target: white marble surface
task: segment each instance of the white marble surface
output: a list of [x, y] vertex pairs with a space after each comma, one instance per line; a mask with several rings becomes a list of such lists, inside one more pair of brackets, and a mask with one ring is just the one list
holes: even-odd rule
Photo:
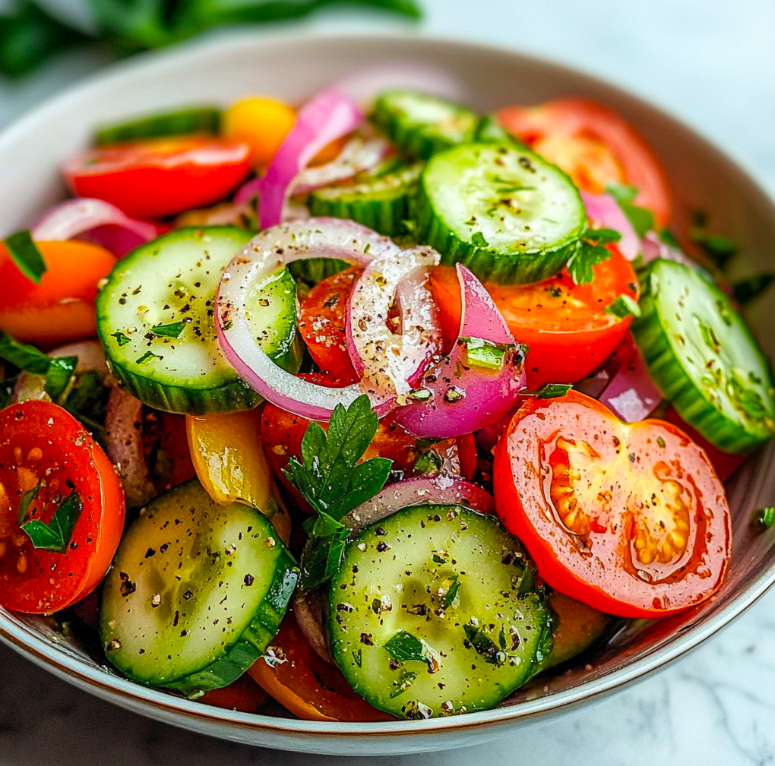
[[[429, 33], [493, 42], [556, 58], [605, 76], [659, 103], [725, 146], [775, 193], [775, 0], [545, 0], [541, 3], [499, 0], [423, 0], [429, 14], [423, 28]], [[543, 727], [524, 729], [479, 752], [472, 750], [379, 760], [387, 766], [463, 766], [474, 758], [489, 764], [584, 764], [641, 766], [659, 764], [753, 764], [764, 766], [775, 762], [775, 593], [771, 593], [721, 635], [657, 676], [593, 708], [581, 710]], [[74, 690], [0, 646], [0, 766], [152, 766], [209, 766], [213, 764], [287, 764], [291, 766], [322, 766], [329, 759], [246, 748], [175, 730], [131, 715]], [[32, 80], [12, 85], [0, 83], [0, 125], [104, 63], [100, 55], [61, 58]], [[316, 29], [403, 27], [377, 16], [343, 11], [309, 24]], [[66, 12], [79, 12], [75, 0], [56, 3]], [[359, 760], [376, 763], [377, 757]]]

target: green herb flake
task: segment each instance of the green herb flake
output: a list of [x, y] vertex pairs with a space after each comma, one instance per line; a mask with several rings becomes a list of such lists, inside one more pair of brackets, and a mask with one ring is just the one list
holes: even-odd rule
[[611, 250], [604, 246], [606, 243], [615, 242], [622, 237], [619, 233], [609, 229], [588, 229], [582, 237], [576, 244], [576, 248], [570, 257], [566, 265], [568, 272], [575, 284], [586, 284], [594, 281], [594, 272], [593, 267], [609, 259], [612, 255]]
[[752, 521], [755, 526], [763, 530], [772, 527], [775, 523], [775, 506], [769, 506], [754, 510], [752, 517]]
[[629, 316], [641, 317], [641, 311], [638, 302], [628, 295], [621, 294], [611, 303], [605, 309], [606, 312], [623, 319]]
[[117, 343], [120, 348], [130, 343], [130, 339], [123, 333], [118, 331], [110, 335], [115, 338]]
[[76, 492], [72, 491], [68, 497], [57, 508], [49, 524], [36, 520], [29, 521], [21, 526], [22, 531], [28, 536], [34, 548], [57, 553], [64, 554], [71, 540], [74, 528], [83, 508], [82, 501]]
[[49, 368], [46, 374], [45, 390], [52, 400], [57, 400], [65, 391], [68, 387], [74, 375], [78, 360], [77, 356], [56, 357], [50, 360]]
[[390, 692], [390, 699], [394, 699], [407, 691], [419, 675], [416, 671], [405, 671], [400, 677], [393, 682], [394, 689]]
[[481, 232], [474, 232], [471, 237], [471, 244], [477, 247], [484, 248], [489, 247], [489, 244]]
[[487, 634], [482, 627], [470, 623], [463, 626], [465, 635], [470, 648], [472, 648], [483, 658], [486, 663], [501, 666], [508, 660], [508, 655], [498, 647], [496, 643]]
[[502, 369], [505, 363], [507, 353], [512, 347], [505, 344], [496, 344], [480, 338], [470, 337], [462, 337], [459, 341], [463, 346], [465, 362], [469, 367], [498, 371]]
[[48, 268], [38, 248], [34, 242], [29, 231], [20, 231], [8, 237], [3, 241], [13, 261], [21, 272], [30, 280], [39, 285], [41, 280]]
[[406, 631], [399, 631], [392, 636], [384, 645], [385, 649], [392, 658], [400, 662], [418, 661], [427, 663], [432, 659], [433, 653], [432, 649], [421, 639]]
[[176, 339], [180, 337], [186, 325], [183, 321], [165, 325], [159, 325], [151, 328], [151, 333], [159, 337], [171, 338]]
[[362, 650], [360, 647], [357, 651], [352, 651], [353, 660], [357, 666], [357, 667], [362, 668], [363, 655]]
[[764, 272], [734, 283], [732, 287], [734, 299], [741, 305], [745, 305], [760, 296], [769, 288], [775, 279], [775, 275], [771, 272]]
[[524, 393], [525, 396], [532, 396], [541, 399], [559, 398], [566, 395], [572, 388], [572, 384], [557, 384], [549, 383], [534, 391]]
[[657, 437], [657, 442], [660, 447], [665, 448], [666, 444], [664, 438], [660, 436], [661, 437]]
[[143, 364], [148, 361], [154, 358], [162, 359], [162, 357], [150, 351], [148, 351], [140, 357], [134, 362], [137, 364]]
[[448, 590], [441, 600], [442, 608], [446, 609], [452, 606], [456, 599], [461, 586], [461, 582], [457, 573], [450, 578], [451, 584]]
[[36, 499], [43, 482], [42, 478], [35, 487], [24, 493], [21, 500], [18, 513], [18, 523], [21, 525], [27, 521], [27, 514], [30, 506]]

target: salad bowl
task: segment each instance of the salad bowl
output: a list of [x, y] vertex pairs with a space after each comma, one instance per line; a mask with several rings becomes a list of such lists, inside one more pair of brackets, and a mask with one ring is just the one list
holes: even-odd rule
[[[62, 160], [86, 147], [94, 125], [182, 103], [226, 102], [246, 93], [274, 94], [292, 102], [303, 100], [332, 82], [386, 61], [415, 62], [441, 68], [461, 84], [465, 101], [484, 113], [505, 103], [536, 103], [564, 94], [592, 98], [620, 112], [638, 128], [662, 158], [675, 194], [677, 233], [687, 232], [698, 209], [708, 214], [715, 228], [738, 243], [743, 254], [739, 268], [761, 271], [775, 260], [775, 205], [747, 173], [699, 135], [651, 105], [595, 78], [539, 59], [487, 46], [410, 36], [290, 36], [265, 38], [252, 33], [145, 57], [115, 67], [32, 112], [0, 136], [0, 192], [4, 201], [0, 214], [0, 231], [8, 233], [30, 225], [41, 210], [65, 196], [58, 170]], [[585, 663], [522, 688], [494, 709], [451, 718], [370, 723], [338, 723], [241, 713], [206, 706], [163, 691], [141, 687], [109, 670], [47, 618], [16, 615], [0, 610], [0, 638], [26, 657], [82, 689], [142, 715], [205, 734], [252, 745], [307, 752], [346, 755], [414, 753], [477, 744], [551, 716], [569, 714], [580, 705], [594, 702], [650, 674], [696, 647], [744, 611], [775, 582], [775, 531], [756, 532], [749, 523], [753, 509], [771, 504], [775, 493], [775, 445], [771, 444], [746, 462], [727, 487], [735, 534], [730, 574], [718, 594], [700, 607], [660, 620], [632, 621]], [[775, 316], [764, 297], [752, 306], [747, 316], [768, 357], [775, 358]]]

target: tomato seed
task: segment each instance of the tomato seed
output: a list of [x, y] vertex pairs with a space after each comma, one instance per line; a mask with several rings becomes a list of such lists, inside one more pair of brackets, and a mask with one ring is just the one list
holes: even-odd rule
[[42, 450], [38, 447], [33, 447], [29, 452], [27, 456], [27, 463], [33, 463], [39, 461], [43, 456]]
[[28, 564], [26, 556], [22, 553], [18, 558], [16, 564], [17, 571], [20, 575], [24, 575], [28, 568]]

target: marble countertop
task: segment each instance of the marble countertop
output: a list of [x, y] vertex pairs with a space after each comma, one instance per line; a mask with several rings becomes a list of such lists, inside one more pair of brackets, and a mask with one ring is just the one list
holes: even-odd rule
[[[655, 101], [728, 149], [775, 195], [775, 2], [768, 0], [651, 0], [639, 3], [616, 0], [553, 0], [537, 4], [506, 0], [425, 0], [427, 33], [492, 42], [555, 58], [609, 78]], [[649, 766], [670, 762], [686, 766], [716, 764], [775, 764], [775, 591], [764, 598], [723, 633], [656, 676], [604, 702], [543, 725], [525, 729], [487, 746], [487, 762], [513, 765], [525, 763]], [[288, 766], [324, 766], [328, 758], [248, 748], [184, 732], [129, 714], [67, 686], [0, 645], [0, 766], [97, 766], [210, 766], [214, 764], [275, 764], [281, 759]], [[54, 61], [31, 80], [14, 84], [0, 83], [0, 125], [106, 63], [99, 55], [75, 55]], [[377, 15], [343, 10], [309, 23], [316, 30], [403, 28], [403, 24]], [[467, 750], [378, 760], [387, 766], [464, 766], [477, 752]], [[63, 11], [79, 13], [77, 0], [57, 0]], [[354, 760], [376, 764], [377, 757]]]

